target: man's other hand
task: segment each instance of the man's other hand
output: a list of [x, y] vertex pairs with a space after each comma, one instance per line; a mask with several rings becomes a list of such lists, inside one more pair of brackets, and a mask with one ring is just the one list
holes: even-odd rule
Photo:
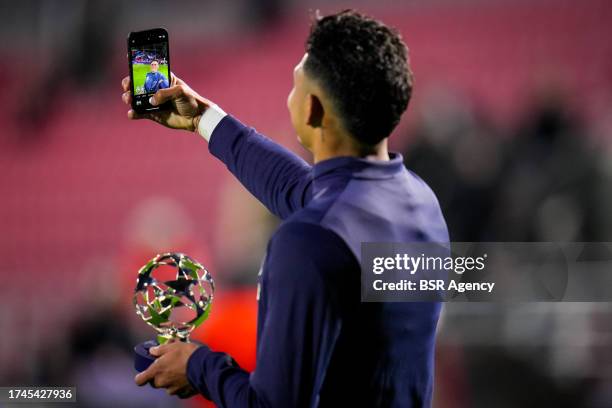
[[170, 102], [171, 108], [167, 110], [141, 114], [135, 112], [131, 107], [132, 96], [129, 76], [122, 79], [122, 90], [123, 88], [122, 100], [131, 108], [128, 112], [128, 118], [133, 119], [150, 119], [172, 129], [179, 129], [193, 131], [197, 128], [198, 123], [201, 116], [208, 107], [212, 105], [212, 102], [201, 96], [175, 75], [171, 73], [171, 86], [167, 88], [158, 90], [150, 99], [151, 104], [155, 106], [160, 105], [166, 102]]
[[140, 386], [150, 383], [154, 388], [165, 388], [169, 395], [177, 395], [182, 398], [190, 397], [197, 393], [187, 379], [187, 364], [190, 357], [199, 346], [196, 344], [177, 341], [172, 341], [165, 344], [149, 349], [150, 353], [157, 358], [149, 367], [148, 369], [136, 375], [135, 380], [136, 384]]

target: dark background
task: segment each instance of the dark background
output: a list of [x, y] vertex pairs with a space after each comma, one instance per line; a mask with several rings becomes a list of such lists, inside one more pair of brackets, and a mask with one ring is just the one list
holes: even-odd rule
[[[207, 152], [205, 141], [193, 134], [168, 131], [151, 123], [127, 121], [119, 82], [127, 73], [126, 38], [129, 31], [162, 26], [169, 30], [173, 71], [194, 88], [245, 122], [304, 155], [292, 131], [286, 107], [293, 65], [300, 59], [311, 18], [318, 8], [323, 14], [354, 6], [398, 28], [409, 46], [417, 84], [409, 110], [392, 138], [392, 147], [405, 153], [407, 165], [427, 181], [438, 194], [454, 241], [612, 241], [610, 209], [611, 187], [612, 74], [611, 3], [605, 0], [507, 0], [321, 1], [279, 0], [205, 1], [0, 1], [0, 192], [0, 300], [0, 385], [77, 385], [81, 407], [203, 405], [203, 399], [175, 402], [160, 391], [136, 388], [132, 383], [131, 346], [154, 335], [134, 314], [130, 299], [138, 268], [159, 251], [184, 251], [208, 266], [219, 284], [212, 317], [198, 331], [196, 337], [232, 354], [246, 369], [254, 369], [256, 301], [254, 283], [265, 245], [277, 222]], [[435, 407], [612, 407], [612, 307], [607, 303], [527, 303], [510, 305], [457, 303], [445, 306], [438, 339]]]

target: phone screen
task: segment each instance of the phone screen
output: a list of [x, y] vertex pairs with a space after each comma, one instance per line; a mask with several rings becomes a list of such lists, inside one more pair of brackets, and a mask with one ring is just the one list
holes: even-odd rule
[[132, 85], [132, 106], [138, 112], [146, 112], [160, 109], [160, 107], [151, 106], [148, 101], [151, 95], [155, 94], [159, 89], [170, 87], [170, 73], [169, 50], [168, 35], [165, 29], [155, 29], [139, 32], [131, 33], [128, 42], [128, 55]]

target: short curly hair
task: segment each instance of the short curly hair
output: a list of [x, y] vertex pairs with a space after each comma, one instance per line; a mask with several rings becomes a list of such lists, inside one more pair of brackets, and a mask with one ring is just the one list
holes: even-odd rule
[[346, 10], [335, 14], [316, 18], [312, 25], [306, 44], [307, 58], [304, 65], [305, 72], [319, 82], [336, 106], [346, 129], [354, 139], [365, 145], [374, 145], [390, 135], [399, 122], [402, 114], [406, 109], [412, 93], [413, 77], [409, 64], [407, 48], [398, 32], [388, 27], [381, 22], [351, 10]]

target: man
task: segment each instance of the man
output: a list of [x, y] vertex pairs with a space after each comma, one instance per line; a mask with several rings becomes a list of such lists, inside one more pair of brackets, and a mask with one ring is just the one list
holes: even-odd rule
[[[360, 243], [370, 241], [448, 241], [448, 232], [436, 198], [426, 184], [403, 166], [401, 155], [387, 152], [387, 139], [407, 107], [413, 85], [407, 58], [407, 49], [398, 34], [377, 21], [348, 10], [315, 20], [308, 38], [305, 55], [293, 71], [294, 86], [287, 100], [291, 119], [300, 143], [313, 154], [314, 166], [246, 126], [173, 76], [171, 88], [158, 91], [151, 99], [153, 105], [171, 101], [174, 108], [171, 112], [138, 115], [131, 110], [127, 113], [130, 119], [148, 118], [174, 129], [196, 131], [209, 142], [209, 151], [223, 162], [245, 187], [284, 221], [269, 242], [260, 277], [256, 371], [250, 374], [238, 367], [229, 356], [203, 346], [174, 342], [151, 350], [159, 358], [144, 372], [135, 377], [139, 385], [151, 382], [172, 394], [187, 395], [193, 387], [221, 407], [429, 407], [432, 395], [434, 338], [440, 307], [439, 303], [360, 303]], [[123, 79], [124, 100], [130, 104], [129, 78]]]
[[152, 60], [150, 64], [150, 71], [146, 75], [144, 86], [146, 92], [149, 93], [157, 92], [160, 89], [168, 88], [169, 84], [168, 80], [163, 74], [159, 72], [159, 64], [158, 60]]

